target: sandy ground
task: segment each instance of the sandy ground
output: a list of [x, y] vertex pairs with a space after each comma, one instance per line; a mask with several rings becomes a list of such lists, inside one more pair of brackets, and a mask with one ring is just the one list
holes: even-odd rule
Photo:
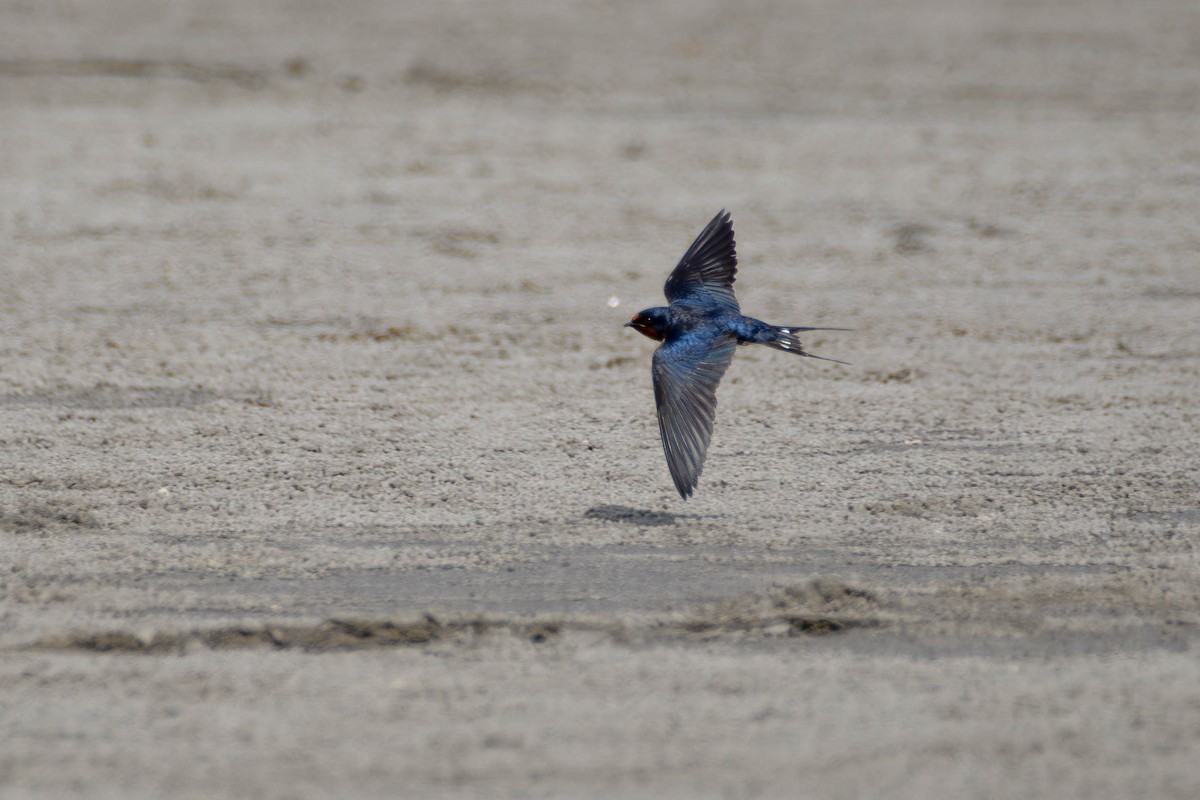
[[[0, 787], [3, 797], [787, 797], [1195, 797], [1200, 793], [1200, 61], [1200, 6], [1178, 2], [554, 3], [157, 3], [126, 0], [95, 4], [3, 2], [0, 14]], [[709, 464], [693, 501], [674, 496], [658, 443], [648, 371], [652, 343], [620, 326], [634, 310], [661, 302], [661, 284], [688, 242], [719, 207], [735, 214], [743, 309], [776, 323], [856, 327], [812, 336], [810, 348], [848, 367], [747, 347], [726, 376]]]

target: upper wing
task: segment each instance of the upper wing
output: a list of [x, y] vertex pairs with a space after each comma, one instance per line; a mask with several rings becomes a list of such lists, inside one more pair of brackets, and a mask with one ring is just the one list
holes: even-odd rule
[[691, 245], [669, 277], [663, 290], [668, 301], [714, 302], [724, 308], [736, 312], [740, 310], [732, 288], [735, 278], [737, 261], [734, 237], [730, 214], [722, 210], [710, 222]]
[[716, 410], [716, 388], [731, 362], [737, 340], [729, 335], [717, 339], [692, 343], [685, 338], [661, 345], [653, 354], [652, 371], [660, 432], [666, 460], [676, 488], [685, 500], [693, 493], [702, 470], [711, 437]]

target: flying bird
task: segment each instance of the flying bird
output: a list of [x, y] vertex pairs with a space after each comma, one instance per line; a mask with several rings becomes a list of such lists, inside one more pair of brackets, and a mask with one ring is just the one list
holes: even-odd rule
[[774, 326], [742, 314], [733, 290], [737, 264], [731, 215], [721, 210], [692, 243], [666, 281], [664, 292], [669, 305], [641, 310], [625, 325], [660, 343], [652, 358], [652, 374], [659, 427], [667, 464], [675, 486], [684, 500], [693, 494], [702, 471], [713, 428], [716, 409], [715, 392], [732, 359], [737, 345], [760, 344], [802, 356], [846, 364], [806, 352], [796, 333], [817, 330], [850, 330], [841, 328]]

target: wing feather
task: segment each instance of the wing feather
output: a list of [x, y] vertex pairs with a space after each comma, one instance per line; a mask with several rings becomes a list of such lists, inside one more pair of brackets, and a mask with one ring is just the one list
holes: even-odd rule
[[716, 390], [732, 359], [737, 340], [730, 336], [722, 336], [717, 339], [698, 343], [689, 343], [679, 340], [661, 345], [654, 353], [652, 370], [660, 433], [667, 463], [676, 488], [685, 499], [693, 493], [702, 471], [713, 428], [716, 410]]
[[691, 245], [669, 277], [664, 287], [664, 293], [669, 302], [715, 303], [725, 309], [741, 312], [732, 287], [738, 267], [731, 215], [722, 209], [708, 224]]

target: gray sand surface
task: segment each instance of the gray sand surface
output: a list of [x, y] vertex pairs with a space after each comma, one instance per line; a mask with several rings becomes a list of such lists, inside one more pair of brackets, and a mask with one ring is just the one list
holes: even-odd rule
[[[1194, 2], [658, 2], [36, 3], [0, 2], [0, 795], [7, 797], [760, 797], [1197, 798], [1200, 783], [1200, 7]], [[635, 310], [660, 303], [662, 282], [690, 240], [719, 207], [735, 215], [743, 310], [778, 324], [850, 326], [805, 341], [848, 367], [744, 347], [725, 379], [710, 460], [693, 501], [675, 496], [660, 451], [648, 371], [653, 343], [620, 326]]]

